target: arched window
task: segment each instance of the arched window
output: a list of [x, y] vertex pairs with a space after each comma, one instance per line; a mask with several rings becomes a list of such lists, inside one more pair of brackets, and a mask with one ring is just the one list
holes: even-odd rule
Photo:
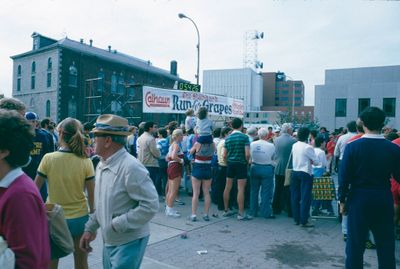
[[21, 76], [21, 65], [18, 65], [17, 70], [17, 75], [20, 76]]
[[74, 118], [78, 117], [77, 116], [77, 104], [74, 96], [72, 95], [70, 100], [68, 102], [68, 116]]
[[76, 67], [75, 66], [75, 62], [72, 62], [72, 64], [69, 68], [69, 74], [68, 85], [71, 87], [77, 87], [77, 83], [78, 71]]
[[52, 69], [52, 58], [50, 58], [52, 57], [48, 58], [47, 69], [50, 70]]
[[51, 107], [50, 100], [47, 100], [46, 103], [46, 117], [50, 117], [51, 109], [51, 108], [50, 105]]
[[36, 65], [35, 61], [33, 61], [31, 67], [31, 73], [35, 73], [36, 71]]

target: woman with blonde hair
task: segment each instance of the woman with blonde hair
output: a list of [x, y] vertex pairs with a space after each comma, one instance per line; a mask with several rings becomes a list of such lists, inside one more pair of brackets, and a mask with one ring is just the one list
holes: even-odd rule
[[180, 217], [180, 215], [173, 207], [175, 199], [178, 193], [182, 177], [182, 171], [183, 167], [184, 159], [183, 160], [184, 155], [180, 146], [180, 144], [183, 138], [183, 131], [180, 129], [175, 129], [172, 134], [171, 139], [172, 137], [172, 142], [169, 148], [169, 151], [166, 158], [168, 162], [167, 175], [168, 173], [168, 192], [166, 198], [166, 207], [165, 212], [167, 216], [176, 217]]
[[[92, 163], [86, 154], [85, 138], [82, 132], [83, 128], [81, 123], [77, 120], [72, 118], [65, 118], [57, 127], [59, 134], [59, 143], [60, 147], [58, 151], [46, 154], [41, 161], [35, 181], [36, 184], [39, 189], [44, 183], [46, 179], [48, 183], [48, 197], [46, 203], [51, 204], [58, 204], [63, 208], [65, 217], [70, 231], [74, 241], [74, 258], [75, 268], [80, 269], [88, 269], [87, 254], [79, 248], [79, 244], [80, 238], [84, 231], [84, 226], [88, 219], [88, 214], [93, 212], [94, 196], [94, 171]], [[58, 258], [65, 256], [65, 254], [58, 251], [53, 246], [52, 255], [51, 268], [58, 268]], [[85, 194], [85, 188], [87, 192], [87, 197]]]

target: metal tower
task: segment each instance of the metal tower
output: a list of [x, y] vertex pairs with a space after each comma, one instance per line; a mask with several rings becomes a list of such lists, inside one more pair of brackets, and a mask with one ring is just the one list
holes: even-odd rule
[[258, 60], [258, 40], [264, 38], [264, 34], [263, 32], [259, 32], [256, 30], [249, 30], [245, 32], [244, 37], [244, 48], [243, 63], [243, 67], [246, 67], [254, 69], [256, 71], [263, 68], [263, 63], [259, 61]]

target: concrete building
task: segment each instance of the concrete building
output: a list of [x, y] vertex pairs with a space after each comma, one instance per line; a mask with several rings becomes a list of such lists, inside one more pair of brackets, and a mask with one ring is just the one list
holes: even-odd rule
[[325, 70], [325, 85], [315, 85], [315, 116], [322, 126], [326, 126], [330, 130], [345, 126], [349, 121], [357, 119], [359, 113], [368, 106], [375, 106], [384, 110], [388, 118], [388, 126], [400, 128], [400, 119], [399, 115], [400, 99], [400, 65], [396, 66], [370, 67], [360, 68]]
[[304, 85], [303, 81], [299, 80], [288, 80], [286, 75], [282, 72], [268, 72], [262, 73], [263, 79], [263, 102], [262, 106], [268, 107], [275, 106], [297, 107], [304, 106]]
[[101, 113], [112, 113], [127, 117], [132, 123], [136, 123], [136, 116], [131, 100], [137, 93], [136, 85], [146, 85], [172, 89], [176, 81], [183, 81], [177, 75], [177, 63], [172, 60], [170, 72], [153, 66], [150, 61], [146, 61], [112, 50], [110, 45], [108, 49], [94, 48], [92, 39], [87, 44], [81, 38], [80, 42], [65, 38], [58, 41], [36, 33], [32, 33], [33, 45], [32, 50], [11, 57], [13, 61], [13, 97], [18, 98], [26, 104], [29, 111], [35, 111], [41, 118], [50, 117], [57, 122], [67, 117], [75, 117], [82, 121], [93, 121]]
[[243, 99], [244, 103], [245, 111], [258, 111], [262, 105], [262, 90], [263, 80], [261, 75], [249, 68], [243, 68], [239, 69], [209, 70], [204, 70], [203, 75], [203, 82], [202, 91], [205, 93], [220, 95], [234, 98]]

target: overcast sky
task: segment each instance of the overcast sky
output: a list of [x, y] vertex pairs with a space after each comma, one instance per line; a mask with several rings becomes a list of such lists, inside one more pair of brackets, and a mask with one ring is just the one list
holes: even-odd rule
[[310, 0], [306, 1], [238, 0], [94, 0], [0, 0], [0, 92], [4, 92], [6, 96], [11, 96], [12, 80], [12, 60], [8, 57], [31, 50], [32, 46], [31, 34], [35, 31], [51, 38], [60, 39], [66, 36], [77, 41], [82, 37], [87, 43], [90, 38], [94, 40], [93, 45], [105, 49], [110, 45], [117, 50], [145, 60], [149, 60], [156, 66], [169, 70], [170, 60], [177, 60], [179, 77], [195, 82], [196, 68], [196, 48], [197, 36], [193, 25], [187, 20], [178, 19], [177, 13], [184, 13], [195, 21], [200, 30], [201, 46], [200, 75], [202, 70], [238, 68], [243, 67], [244, 35], [246, 31], [254, 29], [265, 33], [265, 38], [258, 43], [258, 59], [264, 63], [264, 72], [283, 71], [291, 77], [304, 81], [306, 92], [306, 105], [314, 105], [314, 85], [324, 84], [324, 73], [326, 69], [392, 65], [400, 65], [400, 1], [369, 1], [335, 0], [325, 1]]

